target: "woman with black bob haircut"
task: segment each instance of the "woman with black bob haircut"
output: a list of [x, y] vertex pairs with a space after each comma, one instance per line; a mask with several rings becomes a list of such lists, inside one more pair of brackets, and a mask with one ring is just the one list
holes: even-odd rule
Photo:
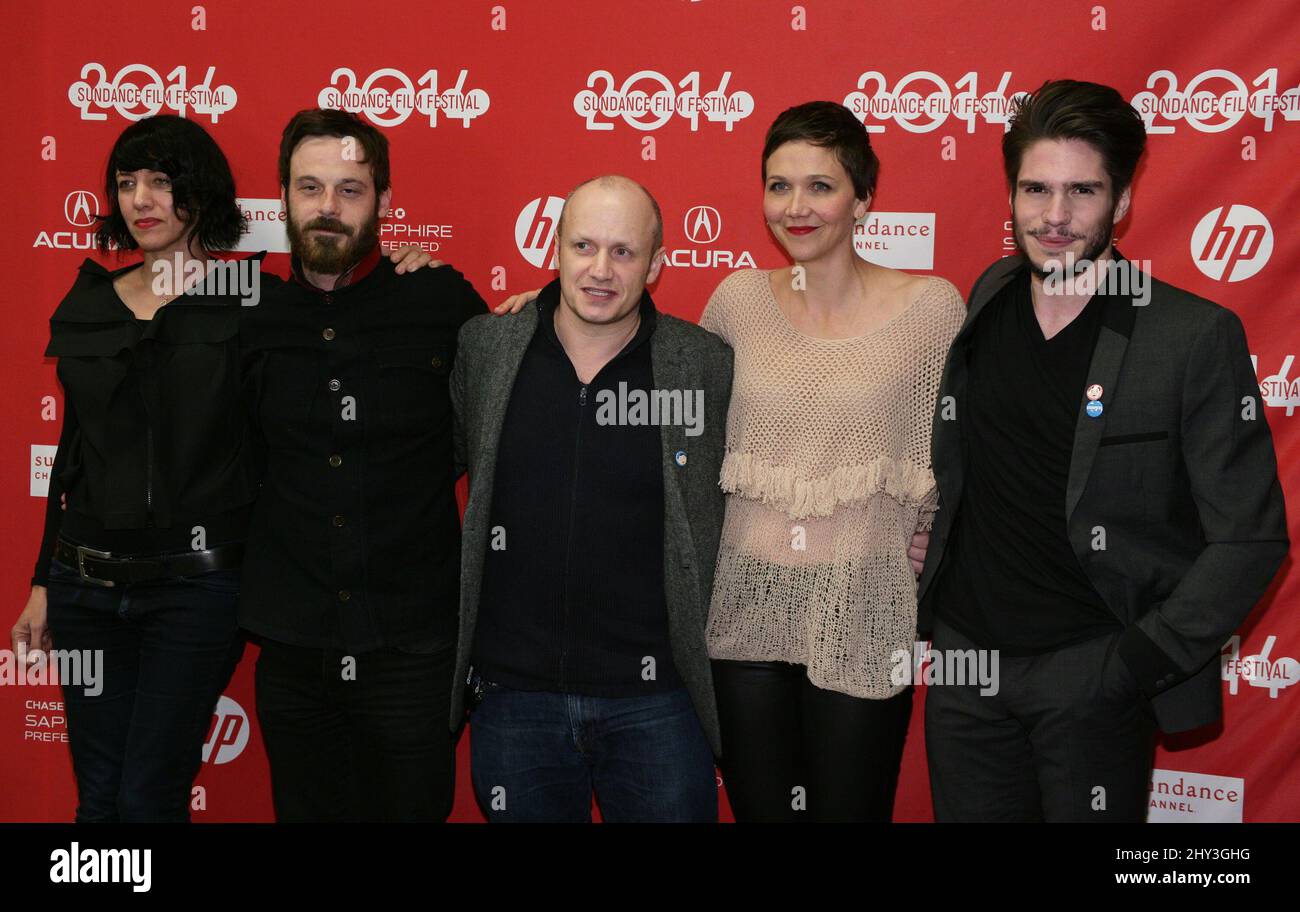
[[[259, 478], [257, 454], [241, 399], [239, 328], [245, 302], [237, 290], [251, 281], [260, 302], [280, 280], [259, 270], [261, 256], [219, 264], [212, 254], [234, 248], [245, 229], [230, 168], [218, 145], [201, 126], [180, 117], [162, 114], [133, 123], [120, 134], [108, 158], [104, 185], [109, 208], [96, 233], [100, 251], [140, 251], [140, 260], [112, 271], [87, 258], [53, 316], [47, 356], [56, 357], [65, 400], [62, 427], [50, 480], [44, 533], [27, 604], [12, 632], [14, 651], [29, 665], [76, 653], [81, 658], [81, 675], [62, 680], [71, 752], [78, 790], [77, 821], [189, 821], [190, 793], [214, 707], [242, 654], [236, 611], [241, 554]], [[214, 281], [218, 264], [223, 271], [246, 270], [241, 281]], [[393, 259], [413, 255], [404, 247]]]
[[[232, 249], [245, 229], [227, 159], [203, 127], [181, 117], [162, 115], [140, 120], [122, 131], [109, 156], [104, 183], [108, 209], [96, 232], [99, 250], [140, 251], [142, 260], [112, 271], [87, 258], [51, 319], [51, 340], [45, 354], [56, 358], [65, 396], [62, 428], [50, 481], [44, 533], [27, 605], [13, 631], [14, 651], [57, 649], [82, 655], [83, 679], [62, 681], [78, 796], [77, 821], [188, 821], [190, 796], [212, 710], [243, 650], [236, 622], [239, 560], [257, 477], [239, 390], [239, 298], [204, 294], [198, 285], [214, 252]], [[32, 651], [27, 662], [54, 660]]]
[[160, 115], [144, 119], [125, 129], [114, 145], [105, 177], [105, 197], [108, 201], [109, 214], [103, 217], [95, 235], [100, 251], [141, 249], [132, 233], [119, 196], [119, 174], [144, 170], [168, 174], [173, 208], [180, 219], [194, 224], [188, 233], [191, 244], [197, 251], [215, 252], [232, 250], [246, 230], [246, 221], [236, 202], [234, 180], [226, 158], [216, 143], [202, 127], [190, 120], [173, 115]]

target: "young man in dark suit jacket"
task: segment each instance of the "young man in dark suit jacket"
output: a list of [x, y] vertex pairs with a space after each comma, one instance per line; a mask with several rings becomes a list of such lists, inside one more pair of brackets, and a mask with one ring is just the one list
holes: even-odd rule
[[920, 584], [920, 624], [940, 658], [956, 650], [996, 650], [998, 688], [948, 682], [928, 689], [925, 731], [937, 820], [1144, 820], [1155, 730], [1182, 731], [1214, 722], [1222, 712], [1218, 652], [1264, 592], [1288, 550], [1284, 508], [1273, 448], [1241, 323], [1233, 312], [1134, 270], [1112, 247], [1113, 228], [1129, 210], [1133, 174], [1146, 143], [1142, 119], [1115, 89], [1090, 83], [1049, 82], [1022, 103], [1004, 136], [1003, 151], [1019, 254], [990, 266], [971, 291], [968, 317], [949, 354], [934, 418], [933, 461], [942, 501]]
[[461, 620], [451, 724], [459, 728], [469, 678], [472, 772], [478, 800], [492, 821], [589, 821], [593, 790], [608, 821], [716, 821], [717, 795], [713, 757], [721, 748], [704, 630], [724, 508], [719, 480], [731, 386], [732, 352], [720, 339], [697, 326], [658, 312], [645, 288], [662, 266], [662, 224], [657, 205], [645, 189], [625, 178], [609, 177], [586, 182], [569, 195], [557, 231], [559, 278], [519, 315], [470, 321], [461, 331], [451, 388], [458, 421], [458, 461], [469, 468], [470, 493], [463, 524]]

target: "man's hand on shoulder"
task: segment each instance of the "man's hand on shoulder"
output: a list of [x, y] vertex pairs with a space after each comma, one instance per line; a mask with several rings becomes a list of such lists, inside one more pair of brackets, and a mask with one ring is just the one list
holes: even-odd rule
[[433, 270], [446, 264], [442, 261], [435, 259], [427, 252], [415, 246], [408, 245], [392, 250], [389, 254], [389, 258], [396, 266], [395, 273], [400, 274], [412, 272], [427, 266]]
[[529, 291], [513, 295], [491, 310], [494, 315], [518, 314], [526, 305], [534, 300], [539, 296], [541, 289], [537, 288]]

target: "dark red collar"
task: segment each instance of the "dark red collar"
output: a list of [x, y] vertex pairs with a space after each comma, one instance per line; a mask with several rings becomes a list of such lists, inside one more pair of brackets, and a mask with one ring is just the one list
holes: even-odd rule
[[291, 259], [291, 274], [292, 280], [309, 290], [322, 295], [358, 283], [377, 267], [381, 257], [381, 246], [377, 244], [357, 262], [340, 274], [333, 289], [321, 289], [310, 282], [302, 272], [300, 259], [294, 255]]

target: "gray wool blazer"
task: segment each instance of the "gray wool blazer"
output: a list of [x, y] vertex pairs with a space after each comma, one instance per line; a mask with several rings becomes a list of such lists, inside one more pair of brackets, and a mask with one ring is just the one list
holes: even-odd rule
[[[661, 425], [664, 502], [664, 577], [670, 638], [674, 663], [687, 688], [715, 755], [721, 755], [721, 741], [705, 633], [725, 504], [719, 481], [725, 446], [726, 420], [731, 395], [733, 352], [720, 338], [692, 323], [659, 312], [650, 343], [656, 389], [704, 390], [704, 417], [701, 435], [687, 437], [683, 425]], [[450, 725], [458, 729], [465, 716], [465, 691], [473, 645], [489, 529], [498, 442], [518, 369], [540, 319], [535, 303], [514, 316], [480, 316], [462, 326], [450, 384], [456, 413], [456, 450], [458, 467], [469, 470], [470, 490], [462, 528], [460, 623]], [[683, 450], [688, 458], [680, 466], [675, 456]]]
[[[1103, 387], [1103, 414], [1087, 417], [1085, 389], [1079, 389], [1079, 409], [1064, 506], [1070, 543], [1085, 574], [1125, 628], [1116, 648], [1149, 700], [1162, 731], [1177, 732], [1212, 723], [1222, 714], [1219, 651], [1265, 592], [1288, 551], [1285, 510], [1272, 441], [1240, 319], [1226, 308], [1152, 278], [1151, 299], [1144, 307], [1111, 297], [1086, 379]], [[932, 459], [941, 501], [918, 590], [920, 630], [929, 633], [933, 609], [925, 596], [940, 566], [961, 498], [965, 463], [960, 425], [966, 386], [966, 346], [980, 310], [1025, 266], [1015, 255], [995, 263], [977, 281], [969, 298], [967, 318], [948, 355], [933, 423]]]

